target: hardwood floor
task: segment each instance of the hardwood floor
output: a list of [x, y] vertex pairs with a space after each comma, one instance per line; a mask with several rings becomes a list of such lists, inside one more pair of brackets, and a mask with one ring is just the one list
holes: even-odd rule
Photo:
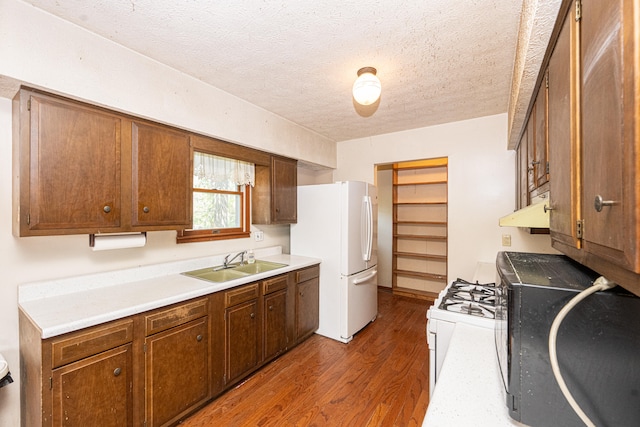
[[186, 420], [180, 425], [189, 427], [220, 426], [420, 426], [428, 404], [429, 363], [426, 339], [426, 312], [431, 302], [392, 295], [389, 291], [379, 291], [379, 314], [377, 319], [346, 344], [316, 335], [261, 369], [235, 388], [230, 390]]

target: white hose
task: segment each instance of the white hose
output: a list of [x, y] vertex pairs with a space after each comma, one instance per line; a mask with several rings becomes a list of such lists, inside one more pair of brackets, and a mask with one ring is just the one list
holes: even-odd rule
[[614, 288], [616, 284], [600, 276], [591, 287], [587, 288], [570, 300], [560, 311], [554, 320], [551, 327], [549, 337], [549, 352], [552, 370], [556, 380], [563, 394], [575, 412], [585, 424], [588, 427], [595, 427], [595, 425], [583, 411], [573, 397], [565, 383], [560, 371], [558, 363], [556, 346], [558, 330], [565, 316], [580, 302], [588, 296], [596, 292]]

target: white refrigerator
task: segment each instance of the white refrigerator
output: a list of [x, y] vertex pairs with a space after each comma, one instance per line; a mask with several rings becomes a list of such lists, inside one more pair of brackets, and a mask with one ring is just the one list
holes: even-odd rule
[[298, 186], [298, 198], [297, 223], [291, 226], [291, 254], [321, 258], [320, 271], [319, 329], [315, 333], [346, 343], [352, 340], [353, 335], [377, 317], [377, 188], [365, 182], [344, 181], [329, 184]]

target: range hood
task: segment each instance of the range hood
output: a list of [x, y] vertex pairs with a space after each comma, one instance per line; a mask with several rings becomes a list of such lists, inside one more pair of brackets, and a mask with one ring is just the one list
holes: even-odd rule
[[549, 228], [549, 200], [547, 199], [533, 204], [500, 218], [499, 223], [500, 226], [520, 227], [537, 228]]

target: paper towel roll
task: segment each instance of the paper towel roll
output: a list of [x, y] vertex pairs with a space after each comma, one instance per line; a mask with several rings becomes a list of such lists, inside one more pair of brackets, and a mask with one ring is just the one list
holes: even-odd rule
[[146, 242], [146, 232], [141, 233], [129, 234], [120, 234], [90, 235], [90, 246], [93, 251], [97, 251], [117, 249], [141, 247], [145, 246]]

